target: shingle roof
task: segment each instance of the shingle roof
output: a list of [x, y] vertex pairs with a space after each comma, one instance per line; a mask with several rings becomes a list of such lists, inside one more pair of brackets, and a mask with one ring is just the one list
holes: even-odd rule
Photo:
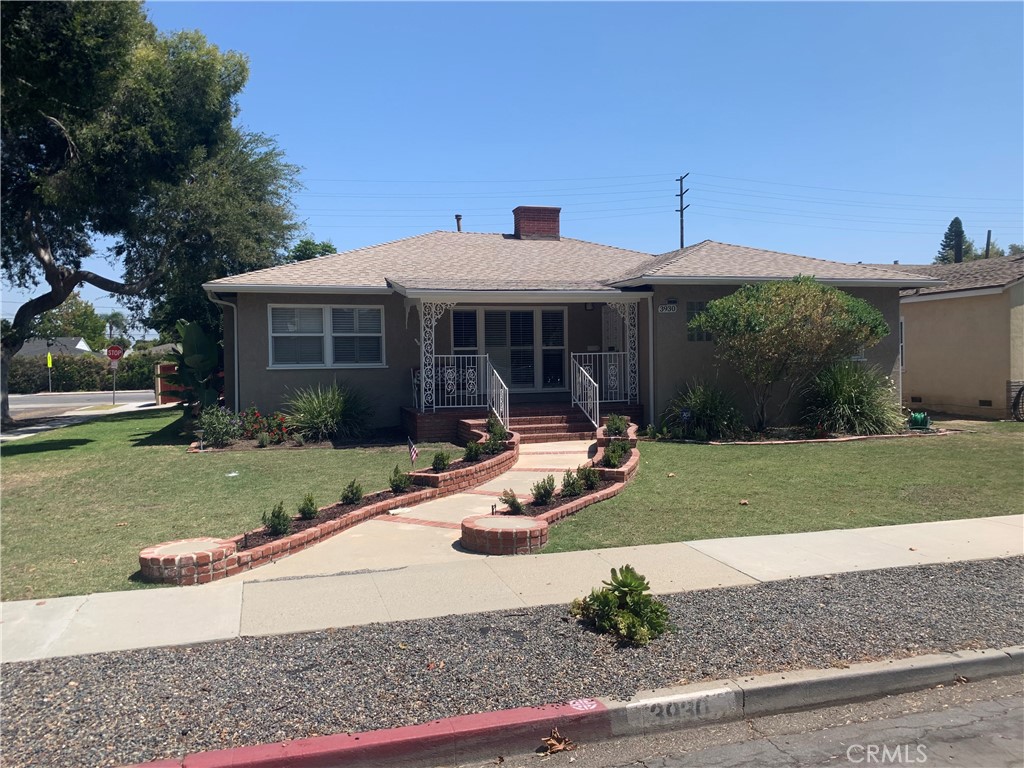
[[1003, 287], [1024, 278], [1024, 255], [1019, 255], [977, 260], [951, 264], [899, 265], [899, 269], [937, 278], [945, 281], [946, 285], [937, 287], [925, 287], [915, 291], [906, 291], [904, 295], [944, 293], [989, 288]]
[[858, 283], [907, 287], [933, 283], [929, 277], [876, 266], [847, 264], [709, 241], [656, 257], [643, 253], [569, 238], [522, 240], [506, 234], [437, 231], [396, 241], [228, 277], [205, 284], [209, 289], [221, 291], [355, 290], [486, 291], [617, 291], [619, 287], [642, 285], [646, 282], [695, 281], [741, 282], [751, 280], [788, 279], [802, 274], [842, 284]]
[[842, 263], [785, 253], [705, 240], [700, 243], [664, 254], [619, 279], [616, 283], [634, 283], [648, 278], [685, 280], [704, 278], [718, 278], [722, 280], [758, 280], [789, 279], [799, 275], [812, 276], [820, 280], [843, 282], [891, 282], [895, 285], [921, 283], [921, 276], [872, 265]]
[[266, 286], [268, 290], [297, 286], [389, 288], [389, 280], [407, 287], [459, 290], [610, 290], [605, 281], [653, 260], [648, 254], [567, 238], [556, 240], [520, 240], [510, 235], [436, 231], [400, 240], [219, 279], [205, 285], [216, 290], [230, 290], [234, 287]]
[[32, 357], [45, 356], [48, 352], [54, 355], [64, 355], [79, 356], [93, 352], [86, 341], [80, 337], [56, 337], [51, 340], [53, 345], [48, 345], [48, 340], [44, 338], [31, 338], [26, 340], [20, 350], [16, 353], [15, 357]]

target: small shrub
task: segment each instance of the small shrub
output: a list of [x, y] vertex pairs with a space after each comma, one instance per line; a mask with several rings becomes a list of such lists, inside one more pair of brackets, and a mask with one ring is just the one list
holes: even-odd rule
[[[716, 385], [698, 380], [690, 383], [671, 400], [662, 418], [662, 429], [672, 435], [677, 435], [681, 438], [702, 440], [728, 438], [734, 436], [742, 427], [742, 418], [731, 397]], [[688, 412], [689, 418], [685, 417]]]
[[607, 418], [605, 426], [607, 435], [612, 436], [626, 436], [629, 422], [627, 418], [623, 416], [615, 414], [610, 414]]
[[439, 451], [434, 454], [431, 465], [433, 470], [437, 472], [442, 472], [447, 470], [451, 463], [451, 455], [447, 452]]
[[607, 467], [614, 468], [621, 466], [626, 455], [630, 449], [628, 441], [612, 441], [605, 449], [602, 464]]
[[567, 469], [563, 477], [560, 496], [566, 498], [578, 497], [582, 494], [584, 489], [583, 482], [579, 476], [571, 470]]
[[658, 435], [657, 429], [653, 423], [648, 424], [644, 431], [644, 436], [648, 439], [653, 440], [657, 439]]
[[369, 431], [369, 420], [373, 413], [364, 395], [352, 388], [334, 383], [328, 388], [317, 387], [300, 390], [287, 401], [286, 425], [293, 431], [301, 433], [308, 440], [321, 441], [336, 438], [359, 438]]
[[510, 512], [514, 514], [523, 514], [523, 506], [514, 491], [510, 489], [505, 489], [499, 497], [499, 501], [507, 506]]
[[508, 439], [508, 430], [493, 413], [489, 415], [487, 422], [487, 430], [490, 436], [494, 437], [499, 441], [504, 441]]
[[354, 478], [344, 489], [340, 499], [343, 504], [356, 504], [362, 499], [363, 493], [361, 485], [357, 483]]
[[551, 500], [554, 494], [555, 488], [555, 480], [554, 476], [549, 474], [547, 477], [533, 484], [531, 491], [533, 498], [533, 504], [541, 506], [548, 504]]
[[269, 446], [271, 442], [270, 434], [267, 432], [260, 432], [257, 436], [257, 447], [261, 448], [265, 448]]
[[280, 536], [289, 533], [292, 521], [285, 511], [283, 501], [279, 501], [270, 514], [264, 513], [262, 520], [270, 535]]
[[812, 381], [805, 392], [804, 424], [830, 432], [862, 435], [891, 434], [901, 431], [904, 425], [902, 409], [897, 400], [892, 382], [877, 367], [865, 367], [854, 361], [842, 361], [820, 372]]
[[297, 432], [293, 432], [290, 436], [295, 445], [301, 447], [305, 445], [305, 440], [302, 434]]
[[585, 489], [589, 491], [595, 490], [600, 483], [600, 472], [595, 468], [588, 465], [582, 465], [577, 468], [576, 474]]
[[501, 453], [504, 449], [503, 442], [494, 435], [490, 433], [483, 446], [483, 452], [489, 455], [495, 455]]
[[298, 508], [298, 515], [304, 520], [311, 520], [316, 518], [319, 512], [312, 493], [307, 493], [304, 497]]
[[389, 485], [392, 492], [396, 494], [403, 493], [407, 491], [411, 485], [412, 479], [410, 475], [401, 471], [396, 464], [389, 478]]
[[571, 614], [586, 621], [599, 632], [615, 634], [622, 642], [638, 646], [645, 645], [668, 630], [668, 611], [665, 605], [648, 594], [650, 587], [646, 579], [627, 564], [619, 570], [611, 569], [611, 580], [603, 582], [604, 589], [594, 589], [588, 597], [574, 600], [570, 607]]
[[471, 441], [466, 445], [463, 459], [468, 462], [475, 462], [480, 460], [483, 450], [481, 444], [475, 441]]
[[209, 406], [201, 411], [197, 421], [197, 428], [203, 430], [203, 440], [206, 445], [217, 447], [224, 447], [233, 443], [241, 437], [241, 426], [238, 417], [227, 408], [216, 406]]
[[240, 412], [238, 415], [240, 421], [241, 435], [243, 439], [256, 439], [259, 433], [266, 431], [266, 427], [265, 420], [255, 406], [251, 406], [245, 410]]

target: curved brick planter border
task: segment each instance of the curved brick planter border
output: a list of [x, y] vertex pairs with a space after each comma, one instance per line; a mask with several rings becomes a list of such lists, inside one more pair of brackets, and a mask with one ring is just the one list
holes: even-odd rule
[[[493, 555], [530, 554], [547, 543], [549, 526], [591, 505], [611, 498], [619, 494], [639, 469], [640, 452], [636, 445], [637, 426], [631, 424], [626, 438], [608, 438], [603, 429], [598, 436], [598, 449], [590, 464], [598, 470], [602, 480], [612, 480], [614, 484], [594, 493], [584, 495], [544, 513], [529, 517], [514, 516], [518, 520], [531, 520], [535, 525], [528, 527], [510, 529], [481, 525], [480, 521], [494, 516], [482, 515], [466, 519], [462, 522], [460, 544], [469, 551]], [[629, 458], [621, 467], [613, 469], [601, 466], [605, 447], [613, 440], [630, 440], [632, 450]]]
[[[139, 556], [141, 574], [147, 580], [183, 586], [208, 583], [275, 561], [301, 551], [362, 522], [400, 507], [407, 507], [464, 490], [486, 482], [503, 473], [516, 463], [519, 453], [519, 436], [514, 434], [504, 444], [512, 450], [442, 474], [423, 470], [410, 473], [414, 484], [425, 487], [354, 510], [348, 514], [242, 552], [236, 551], [246, 534], [220, 540], [209, 537], [166, 542], [142, 549]], [[477, 432], [478, 442], [482, 442], [485, 434]], [[320, 510], [336, 509], [339, 505], [334, 504]], [[195, 549], [182, 546], [195, 543]], [[171, 549], [171, 554], [161, 552]], [[260, 528], [248, 533], [264, 530]]]

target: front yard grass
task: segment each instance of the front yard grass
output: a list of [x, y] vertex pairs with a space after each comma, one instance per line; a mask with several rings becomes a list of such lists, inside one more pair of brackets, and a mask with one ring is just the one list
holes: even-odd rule
[[720, 446], [641, 442], [641, 466], [635, 481], [615, 498], [592, 507], [552, 527], [544, 553], [727, 537], [862, 527], [1014, 514], [1024, 512], [1024, 424], [1009, 422], [951, 421], [937, 425], [966, 431], [950, 435], [840, 443], [764, 446]]
[[[185, 454], [189, 438], [181, 433], [180, 410], [110, 416], [0, 446], [2, 466], [2, 514], [0, 518], [2, 600], [19, 600], [135, 588], [149, 586], [130, 578], [138, 569], [138, 552], [146, 546], [178, 538], [234, 535], [260, 526], [261, 515], [279, 501], [293, 514], [305, 493], [312, 492], [319, 507], [338, 500], [345, 485], [355, 477], [367, 493], [388, 488], [388, 477], [397, 463], [405, 472], [410, 468], [407, 445], [335, 449], [320, 447]], [[427, 467], [436, 450], [462, 451], [451, 444], [421, 444], [417, 468]]]

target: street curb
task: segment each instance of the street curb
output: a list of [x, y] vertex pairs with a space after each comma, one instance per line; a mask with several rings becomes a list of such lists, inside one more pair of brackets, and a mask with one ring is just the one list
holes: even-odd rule
[[876, 698], [935, 686], [999, 676], [1024, 674], [1024, 645], [1004, 648], [936, 654], [852, 665], [845, 669], [804, 670], [691, 684], [675, 688], [642, 691], [627, 702], [601, 698], [581, 698], [565, 703], [453, 717], [418, 725], [191, 754], [183, 757], [141, 764], [125, 768], [360, 768], [449, 764], [504, 755], [529, 753], [553, 727], [578, 743], [685, 728], [711, 722], [730, 721]]

